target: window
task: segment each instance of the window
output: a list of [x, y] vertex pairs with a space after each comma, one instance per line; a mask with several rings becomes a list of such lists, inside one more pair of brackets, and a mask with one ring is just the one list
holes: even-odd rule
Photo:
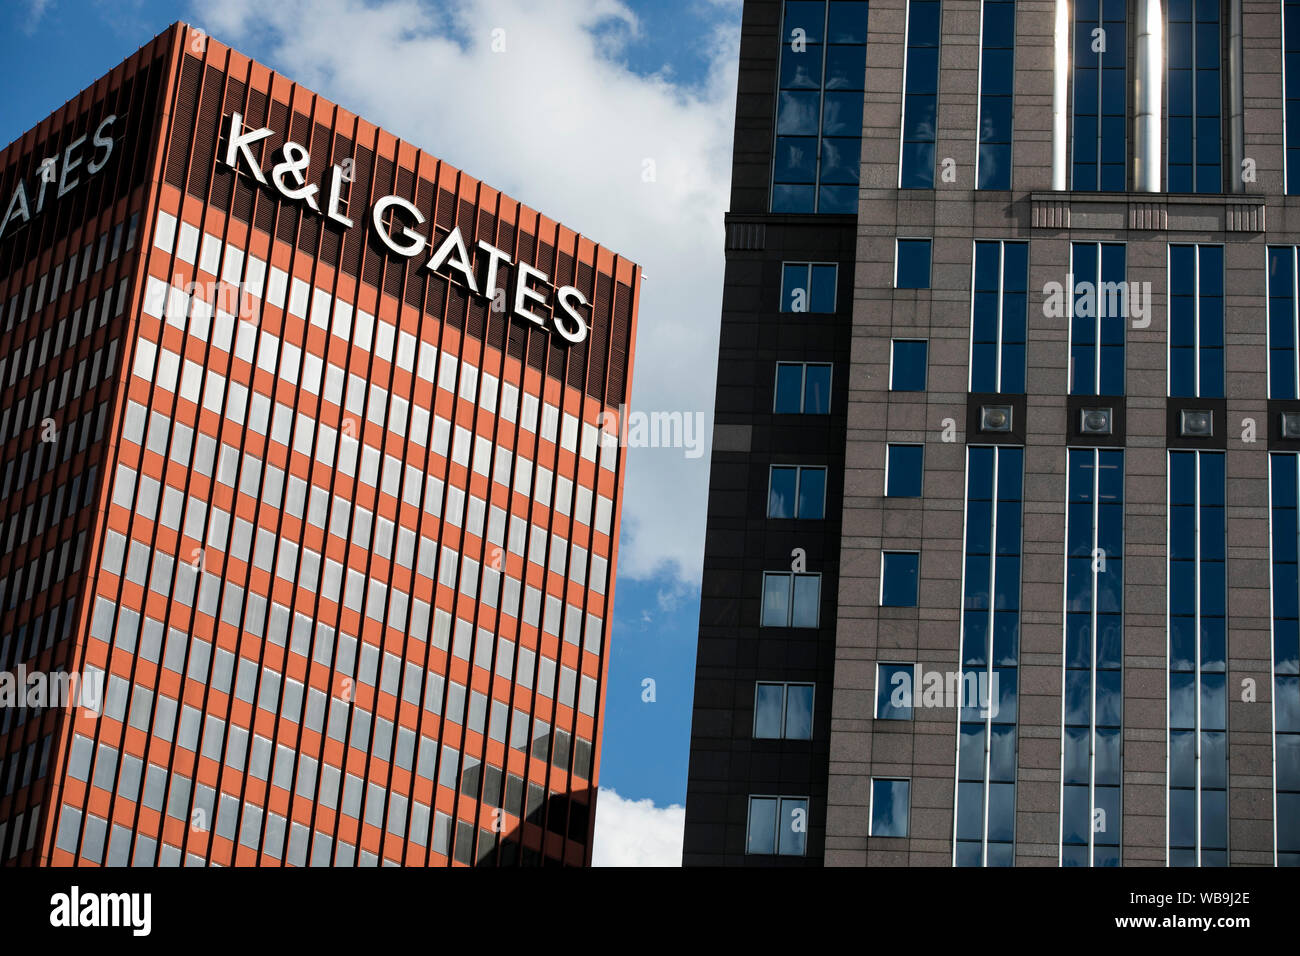
[[1224, 398], [1224, 255], [1222, 246], [1206, 245], [1171, 245], [1169, 249], [1169, 397]]
[[1072, 449], [1068, 451], [1067, 483], [1063, 733], [1063, 770], [1061, 808], [1061, 865], [1066, 866], [1119, 866], [1122, 711], [1123, 601], [1123, 510], [1124, 452], [1116, 450]]
[[749, 800], [748, 828], [746, 846], [747, 854], [803, 856], [806, 851], [808, 797], [751, 796]]
[[776, 372], [774, 412], [778, 414], [830, 414], [830, 391], [832, 367], [829, 363], [790, 363], [778, 362]]
[[941, 7], [939, 0], [908, 0], [907, 11], [901, 155], [899, 188], [933, 189], [934, 183]]
[[929, 289], [931, 282], [931, 253], [932, 241], [928, 239], [898, 239], [896, 249], [895, 287], [901, 289]]
[[910, 781], [905, 779], [886, 779], [872, 778], [870, 818], [870, 836], [881, 837], [907, 837], [909, 833]]
[[770, 470], [769, 495], [767, 518], [824, 519], [826, 475], [826, 468], [801, 466], [773, 466]]
[[1169, 0], [1167, 7], [1168, 163], [1167, 188], [1170, 193], [1219, 193], [1222, 188], [1221, 105], [1220, 65], [1222, 58], [1220, 40], [1220, 3], [1203, 0]]
[[1284, 0], [1282, 5], [1283, 25], [1282, 33], [1283, 65], [1283, 85], [1287, 120], [1284, 124], [1286, 155], [1285, 181], [1287, 194], [1300, 194], [1300, 116], [1295, 120], [1290, 119], [1300, 111], [1300, 0]]
[[1271, 455], [1271, 520], [1273, 576], [1272, 616], [1273, 634], [1275, 794], [1276, 816], [1276, 861], [1279, 866], [1300, 866], [1300, 573], [1297, 562], [1300, 551], [1300, 524], [1297, 517], [1300, 455], [1288, 453]]
[[1023, 462], [1023, 449], [1014, 447], [969, 447], [967, 457], [965, 559], [961, 645], [962, 672], [957, 767], [955, 866], [1010, 866], [1014, 864], [1017, 697]]
[[781, 213], [857, 213], [865, 69], [868, 4], [863, 0], [787, 0], [784, 6], [777, 109], [771, 211]]
[[793, 312], [834, 313], [836, 306], [837, 278], [837, 263], [823, 263], [788, 262], [783, 264], [781, 309], [783, 313]]
[[890, 444], [887, 448], [885, 483], [885, 495], [891, 497], [921, 497], [923, 486], [924, 445]]
[[1125, 323], [1130, 311], [1126, 278], [1126, 246], [1115, 243], [1076, 243], [1071, 245], [1071, 267], [1075, 288], [1070, 294], [1070, 394], [1117, 396], [1125, 394]]
[[917, 606], [919, 567], [919, 552], [898, 552], [884, 551], [882, 555], [881, 588], [880, 606], [913, 607]]
[[876, 696], [875, 719], [884, 720], [913, 720], [913, 712], [915, 681], [915, 664], [878, 663], [876, 670]]
[[816, 628], [819, 621], [821, 576], [817, 574], [797, 573], [765, 572], [763, 578], [763, 603], [761, 627], [778, 627]]
[[[1297, 293], [1296, 247], [1269, 247], [1268, 252], [1268, 307], [1269, 397], [1273, 399], [1292, 400], [1300, 398], [1300, 313], [1297, 309], [1300, 297]], [[1296, 27], [1300, 30], [1300, 18]]]
[[894, 339], [892, 343], [890, 388], [894, 391], [924, 391], [926, 387], [928, 340], [910, 340]]
[[1127, 151], [1126, 128], [1127, 80], [1126, 5], [1124, 0], [1094, 0], [1094, 2], [1074, 4], [1073, 143], [1072, 189], [1080, 191], [1124, 191], [1127, 185], [1126, 158]]
[[970, 391], [977, 393], [1023, 394], [1025, 390], [1027, 317], [1028, 243], [1018, 242], [981, 241], [975, 243], [972, 285], [972, 321], [970, 375]]
[[812, 736], [812, 721], [814, 685], [802, 683], [770, 683], [756, 682], [753, 737], [761, 739], [792, 739], [809, 740]]
[[1177, 451], [1169, 452], [1168, 643], [1168, 866], [1227, 866], [1227, 751], [1226, 746], [1227, 680], [1225, 455], [1221, 452]]
[[977, 189], [1011, 189], [1015, 22], [1016, 9], [1014, 0], [983, 0], [982, 11], [979, 116], [977, 169]]

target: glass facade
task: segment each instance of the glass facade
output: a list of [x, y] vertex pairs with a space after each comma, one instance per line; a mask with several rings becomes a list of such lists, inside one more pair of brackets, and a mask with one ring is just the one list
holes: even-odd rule
[[1028, 294], [1028, 242], [977, 241], [975, 245], [972, 287], [972, 318], [970, 372], [970, 391], [976, 393], [1024, 394], [1025, 390]]
[[1167, 191], [1173, 193], [1219, 193], [1223, 185], [1222, 162], [1222, 121], [1220, 64], [1225, 59], [1220, 47], [1220, 0], [1167, 0], [1167, 46], [1168, 160]]
[[961, 637], [962, 698], [959, 709], [954, 865], [959, 866], [1010, 866], [1014, 864], [1016, 754], [1024, 449], [1010, 446], [971, 446], [967, 452], [965, 561]]
[[861, 128], [864, 100], [868, 4], [865, 0], [784, 0], [771, 205], [772, 213], [833, 213], [856, 214], [861, 150]]
[[1126, 0], [1080, 0], [1071, 5], [1074, 17], [1073, 76], [1072, 189], [1079, 191], [1124, 191], [1127, 187], [1127, 103], [1129, 92], [1127, 76]]
[[1125, 333], [1127, 318], [1126, 247], [1120, 243], [1077, 243], [1071, 243], [1071, 273], [1076, 287], [1070, 298], [1070, 394], [1117, 396], [1125, 394]]
[[1223, 398], [1225, 391], [1224, 337], [1225, 333], [1224, 298], [1224, 249], [1218, 245], [1170, 244], [1169, 252], [1169, 397]]
[[1221, 866], [1227, 864], [1227, 671], [1225, 454], [1211, 451], [1173, 451], [1169, 452], [1168, 623], [1168, 863], [1172, 866]]
[[1271, 475], [1272, 601], [1274, 771], [1275, 831], [1276, 861], [1279, 866], [1300, 867], [1300, 565], [1300, 510], [1300, 453], [1275, 453], [1270, 456]]
[[1011, 188], [1012, 161], [1015, 27], [1016, 0], [982, 0], [982, 11], [977, 188], [1007, 190]]
[[1124, 454], [1123, 450], [1073, 449], [1068, 451], [1064, 652], [1065, 671], [1063, 707], [1061, 833], [1061, 864], [1067, 866], [1119, 866], [1120, 794], [1122, 764], [1124, 520]]
[[941, 3], [937, 0], [908, 0], [900, 162], [900, 189], [933, 189], [935, 177], [939, 64], [941, 25]]

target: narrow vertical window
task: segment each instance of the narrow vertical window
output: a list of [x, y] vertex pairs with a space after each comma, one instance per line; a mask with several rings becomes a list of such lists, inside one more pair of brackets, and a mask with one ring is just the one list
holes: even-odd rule
[[1222, 190], [1222, 125], [1220, 65], [1222, 59], [1220, 39], [1220, 5], [1218, 0], [1167, 0], [1168, 104], [1168, 192], [1217, 193]]
[[1074, 448], [1068, 452], [1062, 762], [1061, 864], [1065, 866], [1119, 866], [1122, 710], [1123, 542], [1123, 451]]
[[868, 4], [863, 0], [787, 0], [784, 4], [771, 204], [772, 212], [856, 214], [860, 162]]
[[900, 188], [932, 189], [934, 185], [940, 37], [941, 3], [937, 0], [909, 0], [907, 7], [906, 45], [900, 166]]
[[1169, 397], [1224, 398], [1224, 255], [1222, 245], [1171, 245], [1169, 255]]
[[1016, 6], [1014, 0], [983, 0], [982, 7], [979, 119], [977, 171], [977, 188], [1007, 190], [1011, 189], [1015, 26]]
[[1071, 274], [1075, 287], [1070, 296], [1070, 395], [1125, 395], [1125, 324], [1130, 310], [1129, 291], [1126, 279], [1126, 246], [1116, 243], [1072, 243]]
[[977, 241], [975, 247], [972, 287], [972, 310], [970, 391], [976, 393], [1024, 394], [1025, 389], [1027, 316], [1028, 244], [1023, 242]]
[[1225, 457], [1222, 452], [1174, 451], [1169, 453], [1168, 632], [1168, 865], [1173, 866], [1219, 866], [1227, 864], [1226, 605]]
[[1014, 865], [1017, 684], [1019, 654], [1023, 449], [1016, 447], [969, 447], [967, 467], [965, 557], [961, 651], [962, 672], [957, 772], [954, 866], [1010, 866]]
[[1297, 294], [1296, 246], [1268, 248], [1268, 309], [1269, 399], [1289, 400], [1300, 398], [1300, 317], [1297, 307], [1300, 298]]
[[1126, 127], [1128, 87], [1126, 79], [1127, 48], [1126, 7], [1124, 0], [1080, 0], [1074, 4], [1073, 141], [1072, 189], [1082, 191], [1124, 191], [1126, 187], [1127, 134]]
[[1300, 573], [1297, 562], [1300, 558], [1300, 524], [1297, 507], [1300, 488], [1300, 456], [1292, 452], [1271, 455], [1272, 620], [1273, 646], [1276, 862], [1280, 866], [1300, 866]]
[[1287, 194], [1300, 194], [1300, 0], [1284, 0], [1282, 5], [1283, 19], [1283, 40], [1283, 88], [1285, 103], [1284, 127], [1285, 135], [1285, 181]]

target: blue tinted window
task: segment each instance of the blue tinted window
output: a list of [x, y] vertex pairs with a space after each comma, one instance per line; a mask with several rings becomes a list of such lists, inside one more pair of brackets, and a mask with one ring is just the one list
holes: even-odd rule
[[882, 663], [877, 665], [876, 702], [876, 718], [884, 720], [911, 720], [913, 716], [914, 696], [914, 664], [888, 664]]
[[785, 730], [784, 736], [788, 739], [812, 739], [812, 717], [814, 690], [813, 684], [787, 684], [786, 689]]
[[1296, 247], [1270, 247], [1268, 251], [1268, 287], [1269, 397], [1275, 399], [1292, 400], [1300, 397], [1300, 347], [1300, 328], [1297, 324], [1300, 315], [1297, 311], [1296, 280]]
[[[1126, 248], [1122, 243], [1072, 243], [1071, 262], [1075, 288], [1070, 297], [1070, 395], [1123, 395], [1125, 387], [1125, 330], [1127, 319], [1139, 303], [1130, 299], [1126, 275]], [[1151, 304], [1144, 299], [1141, 308], [1149, 310]]]
[[1300, 0], [1287, 0], [1282, 4], [1283, 18], [1283, 68], [1286, 120], [1284, 127], [1286, 135], [1286, 193], [1291, 194], [1300, 193]]
[[1021, 394], [1025, 391], [1027, 319], [1028, 244], [1019, 242], [980, 241], [975, 243], [972, 289], [972, 346], [970, 368], [970, 391], [975, 392]]
[[917, 603], [919, 564], [919, 554], [912, 552], [884, 552], [882, 556], [882, 577], [881, 606], [915, 607]]
[[819, 622], [820, 596], [820, 574], [795, 574], [779, 572], [768, 572], [763, 575], [763, 601], [761, 613], [761, 627], [785, 627], [816, 628]]
[[1127, 184], [1126, 159], [1127, 49], [1125, 4], [1121, 2], [1085, 2], [1074, 4], [1072, 188], [1081, 191], [1123, 191]]
[[924, 391], [926, 387], [926, 379], [928, 344], [927, 340], [893, 340], [892, 348], [891, 391]]
[[866, 48], [867, 2], [863, 0], [785, 0], [783, 16], [771, 206], [773, 212], [856, 214], [859, 176]]
[[750, 796], [746, 852], [752, 854], [804, 855], [805, 849], [807, 799], [790, 797], [766, 797]]
[[[1300, 552], [1300, 516], [1297, 509], [1297, 498], [1300, 491], [1300, 455], [1293, 453], [1274, 453], [1270, 457], [1271, 527], [1273, 574], [1272, 617], [1273, 634], [1275, 783], [1277, 806], [1279, 864], [1300, 865], [1300, 805], [1300, 634], [1300, 598], [1300, 568], [1297, 563]], [[1283, 828], [1282, 809], [1285, 805], [1296, 815]]]
[[829, 414], [830, 408], [831, 364], [777, 363], [774, 406], [774, 412], [778, 414]]
[[910, 781], [873, 779], [872, 784], [871, 815], [871, 835], [877, 837], [907, 837], [909, 830], [910, 791]]
[[788, 262], [783, 264], [781, 312], [794, 312], [830, 313], [835, 311], [837, 265], [833, 263], [810, 263]]
[[781, 737], [784, 712], [784, 685], [777, 683], [758, 683], [756, 689], [754, 728], [754, 738], [776, 739]]
[[1015, 0], [984, 0], [982, 7], [979, 140], [977, 166], [977, 189], [1011, 189], [1011, 162], [1014, 68]]
[[811, 739], [813, 684], [762, 683], [756, 683], [754, 737], [762, 739]]
[[824, 517], [826, 472], [825, 467], [771, 466], [767, 517], [775, 519], [787, 518], [810, 519], [816, 520]]
[[767, 518], [795, 518], [795, 506], [798, 483], [798, 468], [772, 466], [770, 475], [769, 496]]
[[890, 444], [887, 449], [886, 480], [886, 496], [895, 497], [921, 497], [923, 488], [923, 471], [924, 445], [900, 445]]
[[909, 0], [907, 18], [900, 188], [932, 189], [934, 185], [941, 4], [937, 0]]
[[1220, 28], [1218, 4], [1181, 0], [1170, 0], [1167, 11], [1168, 91], [1168, 192], [1218, 193], [1222, 189], [1220, 75]]
[[901, 289], [930, 289], [931, 257], [931, 239], [898, 239], [897, 244], [896, 273], [895, 286]]
[[1171, 245], [1169, 264], [1170, 295], [1169, 300], [1169, 388], [1171, 397], [1193, 397], [1220, 398], [1224, 396], [1224, 338], [1223, 247], [1214, 245]]

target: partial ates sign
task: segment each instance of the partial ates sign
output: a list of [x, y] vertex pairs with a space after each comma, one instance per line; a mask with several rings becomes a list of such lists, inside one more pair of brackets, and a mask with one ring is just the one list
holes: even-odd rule
[[[569, 343], [580, 343], [588, 336], [588, 324], [579, 310], [589, 304], [583, 294], [573, 286], [554, 287], [547, 274], [523, 262], [514, 263], [509, 253], [481, 240], [477, 244], [478, 255], [472, 257], [461, 232], [456, 226], [433, 250], [423, 268], [457, 278], [470, 292], [484, 299], [495, 299], [501, 267], [514, 267], [513, 288], [507, 298], [512, 316], [546, 328], [548, 319], [532, 310], [537, 307], [554, 306], [550, 329]], [[355, 222], [341, 211], [343, 184], [349, 180], [343, 166], [335, 165], [329, 170], [323, 209], [320, 184], [306, 182], [311, 157], [305, 146], [289, 140], [276, 152], [269, 174], [263, 170], [251, 147], [274, 134], [270, 128], [247, 129], [239, 112], [229, 116], [226, 149], [217, 161], [238, 172], [241, 161], [253, 179], [342, 227], [351, 229]], [[379, 241], [394, 255], [411, 259], [430, 248], [430, 240], [420, 229], [427, 221], [411, 201], [392, 194], [376, 199], [369, 212], [370, 225]], [[482, 264], [483, 280], [480, 284], [475, 266]]]
[[103, 118], [92, 133], [84, 134], [71, 141], [60, 154], [44, 159], [36, 169], [31, 181], [19, 180], [6, 204], [3, 218], [0, 222], [0, 240], [12, 229], [15, 231], [30, 222], [52, 204], [103, 169], [113, 152], [112, 127], [118, 117], [114, 114]]

